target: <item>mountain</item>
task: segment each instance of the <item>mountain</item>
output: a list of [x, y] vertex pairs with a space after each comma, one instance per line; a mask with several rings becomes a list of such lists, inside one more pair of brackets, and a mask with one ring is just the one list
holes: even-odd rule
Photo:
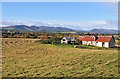
[[118, 30], [108, 29], [93, 29], [87, 32], [93, 33], [97, 33], [108, 34], [114, 34], [118, 33]]
[[15, 26], [2, 27], [3, 32], [4, 31], [9, 31], [7, 30], [12, 31], [28, 31], [41, 32], [72, 32], [85, 33], [91, 33], [100, 34], [98, 33], [107, 34], [116, 34], [117, 33], [118, 35], [118, 30], [108, 29], [95, 29], [84, 31], [86, 30], [74, 30], [69, 28], [57, 27], [43, 26], [34, 26], [20, 25], [13, 25]]
[[14, 31], [12, 30], [16, 31], [14, 30], [25, 31], [31, 31], [44, 32], [62, 32], [75, 31], [75, 30], [67, 28], [60, 27], [56, 27], [42, 26], [33, 26], [19, 25], [15, 25], [13, 26], [3, 27], [2, 30], [9, 30]]

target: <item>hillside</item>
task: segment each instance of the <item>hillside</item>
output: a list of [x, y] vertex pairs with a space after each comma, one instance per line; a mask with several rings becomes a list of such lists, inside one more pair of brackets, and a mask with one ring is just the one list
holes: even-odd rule
[[114, 34], [118, 33], [118, 30], [108, 29], [91, 29], [93, 30], [88, 31], [92, 33], [96, 33], [109, 34]]
[[114, 34], [118, 33], [118, 30], [108, 29], [96, 29], [88, 30], [86, 31], [81, 29], [79, 30], [75, 30], [68, 28], [58, 27], [44, 26], [34, 26], [20, 25], [13, 25], [15, 26], [2, 27], [3, 32], [4, 31], [9, 31], [7, 30], [12, 31], [28, 31], [41, 32], [75, 32], [84, 33], [88, 32], [90, 33], [94, 33], [97, 34], [95, 33], [109, 34]]
[[74, 30], [68, 28], [58, 27], [42, 26], [33, 26], [19, 25], [15, 25], [13, 26], [3, 27], [2, 30], [12, 30], [16, 31], [14, 30], [25, 31], [32, 31], [45, 32], [61, 32], [74, 31]]

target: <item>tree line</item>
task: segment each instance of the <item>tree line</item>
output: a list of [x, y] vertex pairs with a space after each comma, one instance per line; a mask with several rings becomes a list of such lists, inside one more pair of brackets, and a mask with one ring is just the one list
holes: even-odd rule
[[[4, 38], [30, 38], [35, 39], [48, 40], [55, 38], [63, 39], [61, 38], [66, 37], [71, 37], [78, 38], [80, 36], [87, 35], [98, 36], [102, 36], [100, 35], [105, 36], [109, 36], [110, 35], [110, 36], [114, 34], [95, 34], [87, 33], [88, 34], [84, 33], [54, 33], [40, 32], [34, 32], [20, 31], [2, 31], [2, 33], [1, 37]], [[118, 39], [118, 35], [114, 35], [116, 39], [117, 37]]]
[[[84, 33], [54, 33], [40, 32], [34, 32], [20, 31], [2, 31], [2, 33], [1, 37], [4, 38], [24, 38], [39, 39], [43, 41], [38, 41], [44, 44], [56, 44], [60, 43], [60, 40], [64, 37], [74, 37], [76, 40], [76, 42], [80, 42], [79, 41], [77, 38], [80, 36], [88, 35], [97, 36], [102, 36], [100, 35], [105, 36], [109, 36], [110, 35], [110, 36], [114, 34], [99, 34]], [[114, 35], [115, 39], [118, 39], [120, 37], [118, 35]]]

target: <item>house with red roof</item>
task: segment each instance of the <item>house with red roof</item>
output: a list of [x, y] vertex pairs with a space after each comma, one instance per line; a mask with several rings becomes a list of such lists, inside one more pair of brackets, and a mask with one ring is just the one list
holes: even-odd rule
[[115, 40], [113, 36], [79, 36], [79, 38], [78, 38], [81, 43], [85, 45], [88, 45], [101, 47], [105, 47], [109, 48], [110, 47], [114, 47], [115, 45]]

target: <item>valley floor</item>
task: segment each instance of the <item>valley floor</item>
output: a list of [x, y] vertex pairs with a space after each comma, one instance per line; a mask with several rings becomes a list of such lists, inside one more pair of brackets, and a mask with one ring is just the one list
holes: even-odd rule
[[37, 40], [29, 40], [13, 38], [3, 38], [2, 41], [2, 76], [5, 77], [47, 77], [94, 77], [119, 77], [118, 70], [118, 50], [116, 49], [106, 49], [102, 50], [98, 49], [82, 49], [70, 47], [63, 47], [47, 44], [41, 44], [37, 42], [34, 42]]

